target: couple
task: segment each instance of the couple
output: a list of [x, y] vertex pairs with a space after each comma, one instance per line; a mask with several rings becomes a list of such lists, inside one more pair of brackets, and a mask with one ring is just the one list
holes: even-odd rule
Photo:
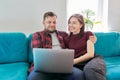
[[106, 80], [106, 68], [105, 63], [102, 57], [99, 56], [94, 53], [94, 43], [96, 42], [96, 38], [93, 33], [89, 31], [85, 32], [84, 29], [85, 24], [83, 18], [84, 17], [80, 14], [74, 14], [69, 18], [68, 23], [68, 29], [70, 33], [69, 35], [65, 32], [60, 31], [56, 30], [56, 24], [57, 15], [53, 12], [46, 12], [43, 17], [43, 24], [45, 28], [43, 31], [34, 33], [33, 35], [31, 44], [32, 48], [51, 48], [60, 49], [65, 48], [74, 49], [75, 51], [75, 53], [73, 71], [71, 74], [52, 73], [36, 72], [34, 70], [34, 65], [32, 65], [32, 66], [29, 70], [30, 73], [28, 77], [28, 80]]

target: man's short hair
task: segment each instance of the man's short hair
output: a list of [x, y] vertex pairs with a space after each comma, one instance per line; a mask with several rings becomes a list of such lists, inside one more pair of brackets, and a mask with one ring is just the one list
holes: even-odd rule
[[51, 11], [44, 13], [43, 19], [44, 21], [46, 17], [50, 16], [51, 17], [56, 16], [57, 18], [57, 15], [53, 12], [49, 12]]

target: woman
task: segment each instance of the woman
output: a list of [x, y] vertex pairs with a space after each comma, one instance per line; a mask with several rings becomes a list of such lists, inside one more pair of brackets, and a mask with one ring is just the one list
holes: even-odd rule
[[106, 80], [105, 76], [106, 72], [106, 68], [105, 63], [102, 57], [99, 56], [94, 53], [94, 44], [89, 38], [94, 35], [93, 33], [89, 31], [85, 32], [84, 29], [85, 24], [83, 18], [84, 17], [80, 14], [75, 14], [71, 16], [68, 21], [68, 29], [70, 33], [69, 37], [66, 38], [65, 43], [66, 43], [66, 47], [70, 49], [74, 49], [75, 51], [74, 63], [74, 67], [76, 67], [83, 71], [85, 76], [85, 79], [88, 80]]

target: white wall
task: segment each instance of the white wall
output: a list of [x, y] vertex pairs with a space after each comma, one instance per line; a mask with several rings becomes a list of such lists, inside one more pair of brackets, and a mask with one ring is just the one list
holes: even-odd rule
[[[42, 17], [44, 13], [44, 12], [49, 11], [54, 11], [58, 16], [58, 29], [65, 31], [66, 31], [66, 20], [67, 22], [66, 13], [67, 13], [66, 6], [66, 0], [0, 0], [0, 32], [25, 32], [23, 33], [28, 34], [32, 33], [36, 31], [42, 30], [44, 28], [42, 24]], [[120, 32], [120, 14], [120, 3], [119, 5], [120, 0], [108, 0], [108, 27], [110, 31], [118, 31]]]
[[120, 7], [120, 3], [119, 5], [120, 1], [120, 0], [108, 0], [108, 27], [110, 31], [119, 31], [120, 33], [120, 9], [119, 11]]
[[66, 0], [0, 0], [0, 32], [24, 32], [25, 34], [29, 34], [34, 32], [37, 31], [42, 30], [44, 28], [42, 24], [43, 14], [47, 11], [52, 11], [56, 13], [58, 17], [58, 29], [65, 31], [66, 29]]

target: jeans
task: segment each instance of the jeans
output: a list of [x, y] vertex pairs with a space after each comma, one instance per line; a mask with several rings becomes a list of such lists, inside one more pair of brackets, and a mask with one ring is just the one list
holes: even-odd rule
[[83, 71], [80, 70], [80, 69], [73, 67], [73, 72], [68, 74], [62, 73], [49, 73], [41, 72], [37, 72], [33, 70], [29, 75], [27, 80], [84, 80], [84, 76]]

